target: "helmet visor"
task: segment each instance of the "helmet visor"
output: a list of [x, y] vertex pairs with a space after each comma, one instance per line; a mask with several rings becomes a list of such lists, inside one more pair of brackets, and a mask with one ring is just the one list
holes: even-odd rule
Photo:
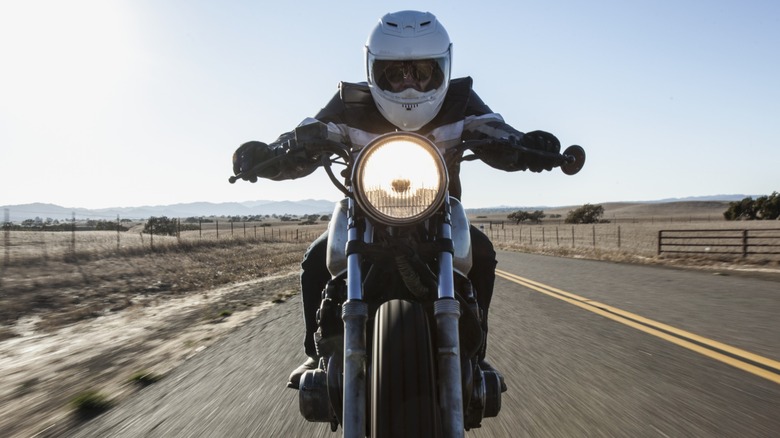
[[380, 90], [397, 93], [411, 88], [420, 92], [426, 92], [440, 88], [446, 82], [448, 68], [447, 57], [431, 58], [408, 60], [387, 60], [375, 59], [372, 55], [370, 70], [371, 80]]

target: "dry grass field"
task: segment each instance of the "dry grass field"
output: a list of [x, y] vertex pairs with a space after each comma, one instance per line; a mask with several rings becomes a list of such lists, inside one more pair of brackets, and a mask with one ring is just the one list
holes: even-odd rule
[[[5, 235], [0, 250], [0, 436], [61, 436], [80, 419], [71, 400], [93, 390], [114, 404], [138, 388], [139, 376], [160, 377], [269, 305], [298, 294], [298, 265], [308, 243], [325, 229], [325, 224], [306, 226], [293, 223], [277, 223], [267, 227], [256, 224], [221, 224], [218, 231], [214, 223], [200, 231], [186, 231], [175, 237], [141, 235], [140, 224], [126, 232], [13, 232]], [[515, 225], [506, 220], [507, 212], [471, 216], [474, 225], [481, 226], [499, 248], [572, 256], [646, 263], [766, 269], [778, 270], [780, 262], [772, 258], [692, 257], [677, 259], [656, 256], [658, 229], [687, 228], [780, 228], [778, 222], [726, 222], [721, 219], [728, 203], [677, 203], [673, 204], [604, 204], [607, 224], [573, 226], [550, 220], [538, 225]], [[544, 213], [566, 216], [568, 209], [550, 210]]]
[[[676, 264], [708, 265], [726, 263], [731, 264], [761, 266], [780, 266], [780, 255], [753, 255], [743, 258], [739, 248], [735, 248], [733, 255], [707, 254], [702, 247], [702, 253], [682, 256], [671, 254], [658, 254], [658, 236], [660, 230], [717, 230], [746, 229], [759, 234], [780, 236], [780, 231], [763, 232], [759, 230], [780, 230], [780, 221], [725, 221], [722, 214], [728, 207], [728, 202], [677, 202], [653, 204], [631, 203], [602, 204], [605, 210], [603, 218], [610, 222], [593, 225], [571, 225], [562, 223], [569, 211], [577, 207], [546, 210], [547, 218], [540, 224], [517, 224], [507, 219], [508, 212], [494, 213], [472, 217], [472, 223], [490, 236], [495, 245], [502, 248], [559, 255], [644, 263], [670, 263], [673, 258]], [[780, 253], [780, 247], [769, 248]], [[550, 219], [553, 214], [562, 217]]]
[[324, 230], [327, 224], [305, 226], [277, 223], [262, 227], [254, 223], [231, 225], [225, 221], [218, 230], [215, 223], [205, 224], [202, 230], [181, 232], [177, 237], [141, 234], [142, 224], [125, 232], [97, 231], [56, 232], [10, 231], [2, 236], [0, 251], [0, 437], [61, 436], [82, 418], [83, 410], [74, 406], [74, 400], [91, 400], [96, 393], [115, 403], [151, 379], [163, 376], [180, 362], [198, 352], [272, 303], [285, 300], [298, 293], [297, 270], [307, 244]]

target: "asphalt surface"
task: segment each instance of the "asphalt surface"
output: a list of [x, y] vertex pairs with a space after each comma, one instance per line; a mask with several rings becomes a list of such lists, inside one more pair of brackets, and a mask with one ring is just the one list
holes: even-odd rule
[[[466, 433], [469, 437], [780, 437], [780, 432], [780, 350], [780, 282], [752, 277], [501, 252], [491, 313], [488, 358], [505, 375], [508, 387], [499, 417], [483, 420], [483, 427]], [[284, 387], [288, 373], [302, 361], [300, 305], [297, 298], [271, 308], [223, 340], [193, 357], [165, 378], [72, 433], [78, 437], [334, 437], [327, 424], [306, 422], [298, 413], [297, 392]], [[533, 288], [519, 284], [529, 279], [538, 282]]]

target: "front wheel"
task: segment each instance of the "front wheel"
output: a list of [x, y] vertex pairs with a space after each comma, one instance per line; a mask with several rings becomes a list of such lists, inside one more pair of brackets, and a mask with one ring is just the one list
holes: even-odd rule
[[436, 398], [436, 385], [431, 337], [426, 313], [420, 304], [402, 300], [392, 300], [381, 305], [376, 314], [374, 329], [372, 354], [371, 401], [371, 438], [398, 437], [440, 437], [440, 424]]

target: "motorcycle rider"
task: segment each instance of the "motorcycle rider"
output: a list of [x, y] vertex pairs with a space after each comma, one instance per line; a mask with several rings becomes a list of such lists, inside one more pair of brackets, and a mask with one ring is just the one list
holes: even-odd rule
[[[444, 152], [465, 140], [480, 139], [496, 139], [493, 145], [472, 151], [478, 158], [494, 168], [507, 171], [529, 170], [536, 172], [553, 169], [548, 160], [520, 153], [516, 146], [556, 153], [560, 151], [560, 143], [554, 135], [541, 131], [523, 133], [506, 124], [501, 116], [490, 109], [472, 89], [472, 79], [468, 77], [451, 79], [452, 44], [446, 30], [432, 13], [414, 11], [401, 11], [383, 16], [369, 35], [365, 48], [366, 83], [340, 83], [339, 91], [315, 117], [304, 120], [301, 125], [320, 122], [327, 125], [329, 137], [333, 136], [356, 152], [380, 135], [398, 130], [414, 132], [430, 139]], [[281, 155], [286, 156], [260, 171], [257, 176], [241, 177], [255, 183], [258, 176], [273, 180], [293, 179], [309, 175], [321, 164], [320, 160], [305, 153], [286, 153], [294, 144], [294, 132], [286, 132], [271, 144], [254, 141], [241, 145], [233, 155], [233, 169], [236, 174], [252, 169], [256, 164]], [[323, 289], [331, 277], [326, 265], [327, 231], [310, 245], [302, 261], [301, 282], [305, 328], [304, 349], [308, 359], [290, 375], [288, 387], [298, 388], [300, 377], [306, 370], [316, 369], [318, 362], [314, 339], [317, 328], [316, 314]], [[482, 327], [487, 336], [489, 309], [495, 277], [496, 255], [491, 242], [484, 233], [472, 226], [470, 230], [472, 243], [473, 265], [468, 276], [474, 287], [478, 304], [483, 311]], [[449, 195], [461, 199], [460, 160], [449, 160]], [[493, 369], [485, 360], [486, 338], [479, 358], [482, 369]]]

